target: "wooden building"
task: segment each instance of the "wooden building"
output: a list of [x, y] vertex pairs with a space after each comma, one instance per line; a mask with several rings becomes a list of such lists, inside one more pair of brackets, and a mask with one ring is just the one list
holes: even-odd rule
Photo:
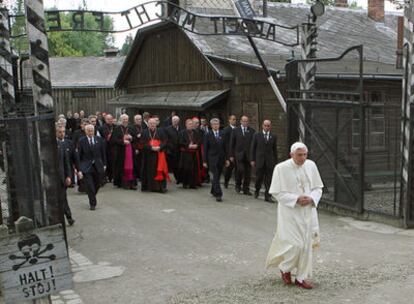
[[[78, 112], [83, 109], [86, 114], [93, 114], [97, 111], [106, 111], [108, 101], [120, 94], [119, 90], [114, 89], [114, 83], [124, 61], [125, 57], [117, 56], [113, 53], [111, 54], [115, 56], [91, 57], [54, 57], [50, 58], [50, 64], [52, 88], [52, 93], [56, 115], [68, 113], [66, 111]], [[28, 68], [29, 62], [25, 60], [22, 64], [23, 85], [23, 91], [30, 89], [31, 81], [31, 76]]]
[[[165, 117], [174, 109], [184, 118], [202, 114], [208, 118], [218, 116], [224, 123], [228, 114], [232, 113], [239, 116], [243, 113], [248, 113], [254, 128], [258, 129], [260, 121], [265, 118], [280, 122], [284, 117], [282, 109], [277, 103], [263, 71], [259, 65], [203, 54], [183, 31], [170, 23], [160, 23], [141, 30], [135, 41], [131, 52], [128, 56], [116, 82], [116, 88], [124, 90], [125, 94], [119, 96], [109, 103], [114, 108], [126, 108], [128, 113], [132, 114], [145, 111]], [[283, 140], [285, 123], [279, 123], [275, 131], [280, 134]], [[276, 78], [277, 70], [271, 70]]]
[[[139, 30], [137, 34], [131, 51], [128, 55], [115, 83], [116, 89], [123, 90], [124, 94], [108, 102], [113, 109], [127, 108], [128, 113], [133, 114], [145, 111], [165, 117], [172, 110], [176, 110], [183, 118], [198, 114], [202, 114], [208, 117], [219, 116], [225, 121], [228, 114], [249, 115], [254, 128], [259, 129], [261, 120], [270, 119], [273, 124], [273, 129], [279, 138], [280, 155], [288, 156], [286, 132], [287, 119], [276, 98], [246, 38], [238, 36], [204, 36], [184, 31], [169, 23], [162, 22]], [[397, 15], [386, 15], [383, 21], [373, 20], [365, 11], [334, 7], [327, 9], [325, 15], [318, 19], [319, 35], [318, 57], [336, 57], [349, 47], [360, 44], [364, 44], [364, 93], [367, 99], [391, 107], [392, 111], [383, 109], [381, 118], [377, 117], [370, 133], [373, 149], [368, 149], [373, 155], [372, 165], [375, 169], [376, 157], [380, 155], [389, 160], [393, 158], [388, 152], [384, 152], [390, 145], [394, 147], [397, 140], [394, 129], [399, 125], [398, 109], [401, 98], [401, 70], [396, 68], [397, 56]], [[358, 63], [352, 54], [338, 63], [318, 66], [317, 86], [324, 88], [339, 86], [343, 89], [355, 87]], [[282, 92], [285, 96], [287, 87], [284, 69], [287, 62], [299, 55], [301, 50], [258, 39], [255, 39], [262, 56], [271, 70]], [[269, 4], [268, 13], [273, 22], [286, 25], [296, 25], [306, 21], [310, 6], [278, 3]], [[354, 143], [358, 135], [350, 125], [347, 136], [352, 137], [345, 148], [351, 153], [357, 148]], [[279, 35], [286, 41], [290, 39], [288, 34], [281, 31]], [[195, 12], [199, 11], [194, 5], [189, 8]], [[229, 10], [223, 10], [222, 15], [229, 14]], [[199, 12], [207, 13], [204, 6]], [[195, 27], [210, 25], [199, 23]], [[216, 7], [214, 14], [220, 14]], [[392, 124], [394, 128], [388, 128]]]

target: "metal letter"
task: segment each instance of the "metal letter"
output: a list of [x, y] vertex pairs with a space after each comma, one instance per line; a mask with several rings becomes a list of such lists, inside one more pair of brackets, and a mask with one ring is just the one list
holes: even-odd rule
[[[73, 21], [72, 28], [75, 30], [83, 30], [84, 28], [84, 13], [81, 11], [76, 11], [78, 12], [73, 13], [72, 18], [72, 23]], [[80, 17], [80, 19], [77, 19], [77, 17]]]
[[48, 27], [49, 31], [57, 31], [61, 30], [61, 22], [60, 15], [59, 11], [48, 11], [46, 15], [47, 19]]
[[121, 13], [121, 16], [125, 16], [130, 27], [131, 30], [133, 27], [129, 18], [130, 11], [125, 11]]
[[99, 12], [92, 12], [92, 14], [95, 18], [96, 23], [97, 22], [99, 26], [99, 30], [104, 31], [104, 17], [103, 13]]
[[[134, 9], [142, 25], [143, 24], [146, 22], [150, 21], [150, 18], [146, 10], [144, 5], [141, 5], [134, 8]], [[143, 21], [142, 17], [140, 17], [144, 15], [147, 19], [147, 21]], [[139, 6], [141, 9], [142, 7], [142, 11], [138, 11]]]

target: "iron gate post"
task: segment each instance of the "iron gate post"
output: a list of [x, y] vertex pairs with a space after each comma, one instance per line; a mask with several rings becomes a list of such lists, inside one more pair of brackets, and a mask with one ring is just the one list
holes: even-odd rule
[[400, 206], [401, 206], [404, 224], [405, 227], [414, 227], [414, 217], [413, 212], [414, 199], [412, 190], [413, 176], [412, 156], [413, 150], [412, 132], [413, 122], [413, 114], [412, 103], [414, 95], [413, 73], [414, 55], [414, 50], [413, 46], [414, 40], [414, 32], [413, 28], [414, 16], [414, 0], [410, 0], [405, 4], [404, 11], [404, 47], [405, 55], [403, 58], [403, 63], [405, 71], [403, 78], [401, 112], [401, 154], [402, 152], [401, 163]]
[[43, 114], [52, 114], [50, 118], [36, 119], [34, 122], [34, 126], [40, 175], [39, 174], [40, 182], [39, 204], [37, 207], [43, 211], [44, 217], [40, 220], [42, 226], [46, 226], [60, 223], [62, 219], [62, 210], [58, 194], [59, 189], [58, 185], [57, 158], [57, 146], [55, 137], [54, 122], [53, 116], [54, 110], [50, 77], [50, 71], [48, 49], [48, 42], [46, 32], [46, 27], [43, 4], [43, 0], [25, 0], [26, 28], [27, 35], [29, 42], [29, 49], [31, 65], [33, 99], [34, 113], [35, 117], [39, 117]]
[[[311, 114], [308, 109], [306, 105], [306, 100], [313, 97], [309, 91], [314, 89], [315, 85], [316, 63], [314, 62], [299, 62], [300, 90], [305, 92], [302, 93], [302, 98], [304, 102], [299, 104], [299, 111], [301, 112], [301, 116], [308, 122]], [[303, 23], [301, 29], [301, 37], [300, 41], [301, 55], [301, 59], [307, 59], [316, 58], [316, 46], [317, 28], [315, 23]], [[307, 132], [303, 121], [299, 120], [299, 131], [300, 141], [305, 142], [307, 137]]]
[[3, 98], [3, 105], [0, 110], [4, 114], [13, 115], [15, 104], [15, 79], [13, 76], [12, 55], [10, 41], [9, 14], [6, 7], [0, 7], [0, 77], [2, 82], [1, 87]]

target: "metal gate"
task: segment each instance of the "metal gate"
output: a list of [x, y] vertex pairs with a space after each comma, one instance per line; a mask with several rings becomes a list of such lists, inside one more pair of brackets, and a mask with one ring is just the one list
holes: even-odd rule
[[[377, 98], [364, 92], [363, 73], [363, 46], [356, 46], [346, 50], [342, 55], [336, 58], [295, 60], [287, 64], [286, 68], [288, 81], [288, 113], [289, 117], [288, 136], [290, 144], [302, 137], [309, 150], [309, 158], [317, 162], [325, 186], [322, 200], [325, 204], [358, 213], [376, 213], [397, 218], [402, 218], [402, 208], [400, 202], [400, 168], [401, 158], [400, 145], [401, 139], [400, 108], [399, 104], [394, 104], [385, 96]], [[315, 82], [311, 90], [300, 89], [300, 78], [298, 66], [302, 64], [315, 63], [319, 72], [319, 66], [326, 64], [334, 64], [341, 67], [341, 61], [350, 58], [356, 63], [357, 68], [354, 75], [353, 87], [344, 87], [340, 80], [325, 82], [321, 85], [324, 76], [317, 72]]]

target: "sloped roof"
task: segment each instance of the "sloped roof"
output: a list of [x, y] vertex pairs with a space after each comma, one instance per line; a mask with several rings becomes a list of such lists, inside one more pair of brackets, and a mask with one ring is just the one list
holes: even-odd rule
[[231, 91], [227, 89], [226, 90], [208, 91], [169, 91], [132, 94], [125, 94], [114, 98], [107, 104], [114, 105], [121, 104], [126, 107], [146, 107], [166, 109], [193, 110], [202, 111], [223, 99]]
[[[353, 46], [362, 44], [364, 48], [364, 73], [371, 75], [382, 75], [386, 77], [400, 77], [402, 70], [395, 69], [397, 41], [397, 26], [399, 13], [386, 13], [384, 22], [377, 22], [369, 18], [366, 10], [334, 7], [326, 7], [325, 14], [317, 19], [318, 31], [318, 58], [338, 57], [347, 49]], [[194, 45], [198, 48], [210, 65], [214, 68], [221, 79], [231, 79], [232, 75], [220, 64], [220, 58], [229, 62], [246, 64], [251, 67], [261, 68], [252, 48], [247, 39], [241, 36], [223, 35], [200, 35], [182, 30]], [[283, 3], [269, 3], [268, 12], [269, 17], [261, 19], [277, 24], [290, 27], [307, 22], [310, 11], [310, 5]], [[288, 60], [292, 58], [292, 50], [295, 58], [300, 59], [300, 47], [289, 47], [277, 43], [255, 38], [258, 50], [271, 71], [283, 70]], [[166, 22], [159, 22], [138, 31], [131, 49], [114, 86], [120, 86], [132, 65], [133, 60], [137, 56], [139, 47], [145, 36], [157, 30], [163, 30], [176, 25]], [[351, 53], [339, 62], [319, 64], [317, 71], [323, 74], [349, 75], [358, 73], [357, 53]], [[227, 9], [213, 9], [190, 6], [189, 10], [195, 13], [227, 16], [234, 15], [234, 11]], [[277, 33], [282, 41], [293, 41], [296, 33], [277, 29]], [[211, 28], [212, 32], [213, 23], [197, 18], [196, 27]]]
[[125, 58], [124, 56], [120, 57], [54, 57], [50, 58], [50, 63], [52, 86], [54, 88], [66, 88], [81, 87], [85, 88], [89, 87], [102, 88], [113, 88], [116, 79], [120, 71]]
[[[316, 21], [319, 28], [318, 45], [318, 57], [337, 57], [345, 50], [352, 46], [363, 44], [364, 48], [364, 59], [368, 65], [368, 70], [377, 74], [381, 73], [385, 74], [392, 73], [401, 74], [401, 70], [397, 70], [393, 67], [396, 61], [397, 35], [397, 19], [400, 14], [387, 12], [384, 22], [376, 22], [368, 17], [366, 10], [332, 7], [326, 7], [326, 13]], [[254, 63], [257, 63], [254, 53], [246, 38], [239, 36], [204, 36], [186, 32], [187, 34], [203, 53]], [[310, 5], [282, 3], [269, 3], [268, 13], [269, 17], [263, 19], [281, 25], [294, 26], [308, 21], [307, 16], [310, 12]], [[258, 48], [265, 61], [271, 68], [282, 69], [286, 63], [286, 59], [290, 58], [293, 50], [297, 59], [300, 55], [299, 47], [287, 47], [280, 44], [259, 39], [255, 39]], [[293, 33], [281, 31], [276, 35], [281, 35], [283, 42], [293, 38]], [[207, 13], [205, 8], [191, 7], [192, 12]], [[221, 13], [215, 9], [213, 13], [221, 15], [229, 15], [231, 11], [223, 9]], [[199, 23], [198, 26], [211, 26], [213, 25]], [[356, 63], [350, 62], [348, 68]]]

